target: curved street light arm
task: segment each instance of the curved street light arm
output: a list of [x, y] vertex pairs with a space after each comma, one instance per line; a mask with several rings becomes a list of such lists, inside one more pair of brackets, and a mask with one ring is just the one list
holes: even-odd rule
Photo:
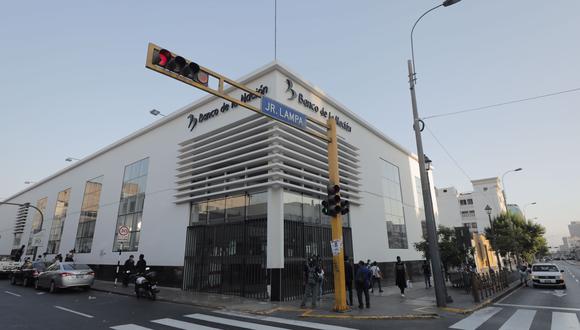
[[411, 47], [412, 57], [413, 73], [413, 77], [410, 78], [416, 81], [416, 71], [414, 55], [414, 47], [413, 36], [414, 30], [419, 21], [426, 15], [432, 11], [438, 8], [443, 6], [443, 3], [439, 5], [434, 7], [428, 10], [419, 17], [414, 24], [412, 28], [410, 37], [411, 39]]

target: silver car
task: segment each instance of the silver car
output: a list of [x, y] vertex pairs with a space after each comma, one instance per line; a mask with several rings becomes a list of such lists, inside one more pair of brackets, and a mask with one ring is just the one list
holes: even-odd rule
[[59, 263], [56, 263], [50, 266], [43, 272], [38, 275], [38, 279], [35, 283], [35, 288], [39, 289], [42, 288], [48, 288], [50, 293], [54, 293], [59, 289], [73, 287], [80, 287], [84, 289], [88, 289], [93, 285], [95, 272], [87, 265], [70, 262], [63, 262]]

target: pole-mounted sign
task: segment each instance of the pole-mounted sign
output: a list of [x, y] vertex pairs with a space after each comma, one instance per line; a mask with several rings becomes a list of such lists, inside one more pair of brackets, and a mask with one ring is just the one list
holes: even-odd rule
[[[146, 67], [159, 73], [166, 75], [255, 112], [287, 125], [297, 128], [328, 143], [329, 182], [338, 187], [339, 183], [338, 146], [336, 131], [336, 120], [330, 117], [326, 123], [312, 118], [279, 102], [266, 97], [246, 86], [199, 65], [154, 44], [150, 43], [148, 47]], [[346, 303], [344, 260], [344, 256], [341, 215], [348, 213], [348, 204], [340, 204], [340, 198], [336, 210], [331, 215], [333, 249], [333, 259], [335, 298], [334, 310], [341, 312], [349, 309]], [[227, 84], [261, 99], [261, 107], [257, 108], [227, 94], [223, 87]], [[308, 124], [313, 124], [328, 130], [326, 135], [308, 127]], [[212, 87], [212, 79], [217, 80], [217, 89]]]

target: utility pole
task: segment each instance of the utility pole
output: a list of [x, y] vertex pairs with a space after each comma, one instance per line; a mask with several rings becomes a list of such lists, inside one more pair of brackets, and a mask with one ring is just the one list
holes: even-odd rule
[[434, 215], [432, 198], [428, 178], [428, 174], [426, 170], [421, 133], [422, 128], [420, 127], [422, 122], [419, 118], [418, 113], [415, 90], [415, 75], [412, 61], [408, 60], [409, 81], [412, 104], [414, 123], [413, 127], [415, 132], [422, 189], [426, 221], [428, 245], [429, 249], [429, 255], [432, 263], [434, 284], [437, 304], [438, 307], [445, 307], [447, 303], [447, 296], [445, 280], [442, 272], [441, 261], [438, 244], [438, 238], [436, 225]]

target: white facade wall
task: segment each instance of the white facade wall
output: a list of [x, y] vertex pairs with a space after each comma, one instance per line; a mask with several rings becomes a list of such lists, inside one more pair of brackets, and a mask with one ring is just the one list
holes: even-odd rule
[[[74, 247], [82, 200], [86, 181], [103, 175], [102, 190], [91, 253], [75, 255], [75, 261], [92, 264], [116, 264], [118, 256], [113, 247], [118, 208], [125, 166], [149, 156], [149, 167], [139, 247], [138, 251], [124, 252], [120, 259], [125, 260], [129, 254], [145, 254], [148, 264], [162, 266], [182, 266], [184, 261], [185, 237], [190, 212], [188, 204], [175, 204], [175, 180], [179, 144], [197, 134], [201, 135], [250, 115], [250, 111], [237, 107], [204, 122], [198, 122], [194, 131], [190, 132], [187, 126], [187, 115], [207, 112], [222, 105], [223, 100], [208, 96], [167, 116], [131, 135], [73, 164], [52, 176], [11, 197], [8, 202], [36, 204], [38, 199], [49, 197], [43, 226], [44, 240], [38, 251], [43, 252], [46, 248], [57, 196], [60, 191], [72, 188], [59, 251], [63, 255]], [[298, 99], [289, 100], [286, 91], [286, 78], [292, 79], [295, 91], [332, 114], [349, 123], [351, 132], [338, 128], [339, 134], [349, 143], [360, 149], [360, 206], [351, 206], [351, 221], [354, 258], [391, 262], [399, 255], [404, 260], [418, 260], [422, 257], [413, 249], [413, 243], [421, 241], [421, 221], [424, 217], [416, 180], [420, 177], [416, 158], [345, 108], [283, 67], [274, 63], [239, 81], [253, 87], [268, 86], [268, 96], [320, 120], [325, 118], [298, 103]], [[399, 167], [408, 243], [408, 249], [389, 249], [380, 176], [383, 159]], [[8, 254], [12, 248], [13, 230], [18, 207], [0, 205], [0, 254]], [[270, 232], [276, 226], [268, 227], [268, 267], [274, 268], [283, 267], [283, 233]], [[268, 206], [268, 224], [277, 224], [283, 230], [283, 219], [273, 219], [284, 216], [280, 206]], [[27, 245], [34, 211], [30, 210], [22, 240]], [[281, 201], [280, 193], [275, 187], [270, 190], [269, 201]], [[431, 189], [436, 211], [437, 207], [435, 192]], [[241, 92], [232, 92], [237, 99]], [[258, 100], [250, 103], [259, 107]]]
[[438, 223], [445, 226], [450, 227], [464, 226], [460, 215], [460, 211], [458, 199], [458, 193], [456, 188], [452, 187], [447, 188], [440, 188], [436, 189], [437, 203], [439, 208], [439, 212]]

